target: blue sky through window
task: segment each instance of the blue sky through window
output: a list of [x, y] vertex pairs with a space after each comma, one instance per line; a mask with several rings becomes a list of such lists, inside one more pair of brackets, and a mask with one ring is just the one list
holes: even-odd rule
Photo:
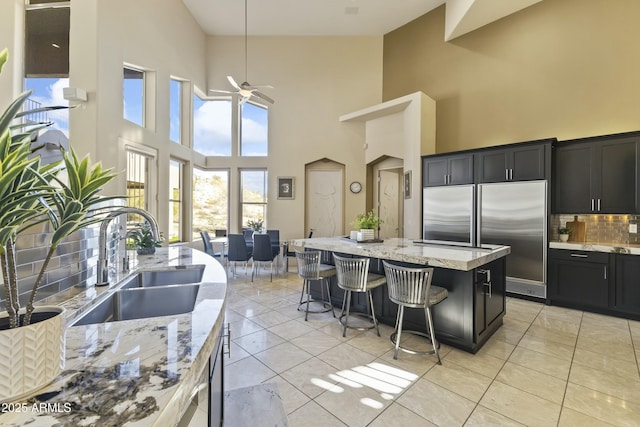
[[[34, 90], [29, 99], [41, 105], [27, 105], [28, 109], [51, 106], [68, 106], [68, 101], [63, 98], [63, 88], [69, 86], [69, 78], [25, 78], [25, 90]], [[69, 115], [68, 110], [59, 110], [45, 113], [48, 120], [53, 122], [52, 128], [60, 130], [68, 137], [69, 135]]]
[[143, 115], [144, 113], [143, 105], [144, 101], [144, 72], [126, 67], [124, 68], [123, 91], [123, 117], [127, 120], [132, 122], [142, 127], [144, 123]]
[[181, 142], [181, 82], [171, 78], [170, 85], [170, 140], [179, 143]]
[[193, 122], [193, 149], [198, 152], [206, 156], [231, 156], [231, 100], [203, 100], [197, 96], [193, 96], [193, 109], [194, 113]]
[[247, 102], [242, 107], [241, 156], [268, 156], [268, 109], [258, 105]]

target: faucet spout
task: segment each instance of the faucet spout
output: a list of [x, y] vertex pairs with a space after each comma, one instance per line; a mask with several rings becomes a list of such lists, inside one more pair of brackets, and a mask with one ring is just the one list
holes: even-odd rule
[[108, 256], [107, 255], [107, 229], [112, 219], [123, 214], [138, 214], [147, 220], [150, 226], [150, 230], [155, 240], [159, 240], [159, 235], [157, 223], [154, 217], [148, 211], [133, 207], [123, 207], [108, 214], [101, 223], [99, 234], [99, 255], [97, 267], [97, 277], [96, 286], [105, 286], [109, 284]]

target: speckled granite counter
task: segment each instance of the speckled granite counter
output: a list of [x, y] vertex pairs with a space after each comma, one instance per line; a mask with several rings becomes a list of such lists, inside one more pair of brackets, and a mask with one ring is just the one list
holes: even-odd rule
[[585, 242], [587, 243], [569, 242], [549, 242], [549, 248], [554, 249], [558, 249], [577, 250], [593, 252], [618, 253], [636, 255], [640, 255], [640, 245], [633, 245], [617, 243], [593, 243]]
[[482, 248], [461, 247], [435, 244], [416, 244], [412, 239], [396, 238], [386, 239], [381, 243], [359, 243], [346, 238], [336, 237], [322, 238], [301, 239], [293, 240], [292, 244], [296, 246], [369, 257], [431, 266], [457, 270], [468, 271], [510, 254], [510, 246], [497, 246], [487, 245]]
[[[133, 256], [131, 273], [118, 273], [111, 287], [68, 290], [39, 304], [57, 304], [65, 307], [68, 324], [94, 304], [113, 292], [121, 280], [138, 271], [173, 268], [188, 265], [205, 265], [204, 272], [194, 311], [185, 314], [81, 326], [66, 326], [66, 362], [63, 371], [56, 381], [20, 406], [25, 411], [13, 410], [0, 414], [0, 426], [175, 426], [186, 408], [202, 373], [206, 368], [222, 327], [226, 292], [226, 273], [218, 262], [204, 253], [188, 248], [161, 248], [152, 256]], [[40, 401], [48, 405], [39, 406]]]

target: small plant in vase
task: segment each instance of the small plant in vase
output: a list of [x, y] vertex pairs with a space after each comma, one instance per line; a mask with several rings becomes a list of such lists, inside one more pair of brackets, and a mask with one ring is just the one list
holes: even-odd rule
[[137, 229], [129, 232], [128, 235], [130, 238], [130, 247], [137, 250], [138, 255], [150, 255], [155, 253], [156, 248], [161, 247], [161, 242], [164, 240], [161, 233], [160, 240], [155, 240], [149, 224], [145, 222], [140, 229]]
[[375, 213], [374, 209], [364, 214], [358, 214], [355, 221], [351, 223], [355, 228], [359, 230], [357, 237], [357, 241], [371, 240], [375, 239], [375, 233], [383, 222]]
[[559, 227], [558, 231], [559, 233], [560, 240], [563, 242], [567, 242], [571, 231], [569, 228], [565, 227]]
[[263, 227], [263, 219], [257, 218], [259, 219], [253, 220], [248, 220], [247, 223], [247, 227], [252, 229], [254, 232], [259, 233], [262, 231]]

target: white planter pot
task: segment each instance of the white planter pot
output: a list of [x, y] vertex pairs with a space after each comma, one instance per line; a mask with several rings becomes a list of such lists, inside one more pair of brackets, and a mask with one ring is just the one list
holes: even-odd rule
[[[65, 333], [65, 325], [64, 308], [52, 306], [42, 306], [35, 309], [32, 322], [37, 319], [36, 313], [55, 313], [51, 317], [19, 328], [0, 330], [0, 402], [12, 402], [32, 394], [52, 382], [59, 374], [64, 367]], [[5, 311], [0, 319], [6, 322], [7, 316]]]
[[559, 237], [560, 237], [560, 241], [563, 242], [567, 242], [569, 237], [569, 235], [567, 234], [560, 234]]
[[373, 240], [375, 237], [374, 230], [372, 229], [360, 229], [357, 240], [360, 241], [369, 240]]
[[358, 240], [358, 231], [350, 231], [350, 239], [353, 240]]

